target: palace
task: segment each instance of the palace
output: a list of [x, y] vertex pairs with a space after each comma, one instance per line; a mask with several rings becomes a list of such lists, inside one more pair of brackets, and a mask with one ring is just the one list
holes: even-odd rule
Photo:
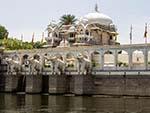
[[[30, 50], [6, 51], [2, 54], [0, 54], [0, 57], [2, 64], [7, 64], [8, 66], [7, 72], [17, 72], [17, 71], [34, 73], [35, 72], [46, 72], [57, 73], [61, 74], [66, 72], [66, 70], [75, 71], [78, 73], [89, 73], [89, 69], [91, 71], [95, 70], [99, 71], [110, 70], [117, 70], [115, 71], [122, 70], [148, 70], [150, 67], [150, 45], [148, 44], [125, 45], [121, 45], [117, 41], [117, 29], [114, 24], [112, 19], [108, 16], [99, 12], [96, 4], [95, 11], [87, 14], [79, 19], [75, 24], [63, 25], [57, 24], [53, 22], [50, 23], [47, 28], [48, 34], [46, 40], [48, 45], [44, 45], [45, 48], [34, 50]], [[3, 48], [1, 51], [3, 53]]]
[[90, 95], [105, 95], [142, 96], [150, 96], [150, 81], [149, 77], [150, 73], [150, 44], [139, 44], [121, 45], [117, 41], [117, 30], [111, 18], [110, 17], [99, 12], [96, 4], [95, 12], [87, 14], [79, 19], [75, 24], [67, 25], [60, 25], [53, 22], [50, 23], [47, 28], [48, 34], [46, 38], [48, 45], [45, 45], [45, 48], [29, 50], [23, 50], [7, 51], [6, 52], [4, 48], [0, 48], [0, 92], [15, 92], [38, 93], [61, 94]]
[[60, 25], [53, 22], [50, 23], [47, 28], [48, 34], [47, 38], [46, 36], [46, 41], [47, 41], [49, 46], [56, 47], [66, 47], [75, 46], [79, 46], [102, 45], [118, 45], [117, 38], [118, 32], [117, 34], [117, 29], [114, 24], [111, 18], [108, 16], [99, 12], [98, 9], [97, 4], [95, 7], [95, 11], [91, 13], [89, 13], [79, 19], [78, 20], [75, 24], [69, 25]]

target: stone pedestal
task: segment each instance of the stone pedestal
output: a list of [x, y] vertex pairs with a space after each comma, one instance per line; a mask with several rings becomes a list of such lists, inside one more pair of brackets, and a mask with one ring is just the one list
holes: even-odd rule
[[4, 87], [4, 92], [17, 92], [18, 85], [19, 75], [4, 75], [6, 76], [2, 79], [6, 81], [4, 83], [4, 81], [2, 82], [6, 85], [1, 86]]
[[42, 75], [42, 92], [45, 93], [49, 93], [49, 75]]
[[3, 64], [0, 63], [0, 92], [5, 92], [5, 85], [6, 75], [7, 69], [7, 65]]
[[0, 76], [0, 92], [4, 92], [5, 90], [5, 78], [6, 78], [4, 74], [1, 73]]
[[7, 64], [0, 64], [0, 73], [4, 73], [7, 72]]
[[93, 79], [92, 75], [77, 75], [73, 76], [74, 81], [73, 79], [74, 83], [73, 92], [75, 95], [90, 95], [94, 94], [95, 90], [94, 89], [94, 77]]
[[67, 76], [65, 75], [50, 75], [49, 78], [49, 93], [52, 94], [65, 94], [67, 91]]
[[41, 93], [42, 91], [42, 75], [26, 75], [26, 93]]

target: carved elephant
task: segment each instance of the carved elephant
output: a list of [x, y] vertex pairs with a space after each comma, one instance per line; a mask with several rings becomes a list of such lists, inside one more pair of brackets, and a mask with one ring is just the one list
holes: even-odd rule
[[53, 58], [52, 56], [49, 60], [52, 62], [53, 68], [53, 72], [58, 74], [59, 73], [63, 74], [65, 71], [66, 65], [64, 61], [62, 61], [64, 60], [55, 56]]
[[77, 57], [78, 63], [78, 72], [82, 74], [86, 73], [87, 74], [91, 73], [92, 65], [91, 66], [91, 61], [87, 58], [82, 55], [78, 55]]
[[21, 66], [20, 61], [14, 60], [11, 58], [5, 58], [3, 62], [5, 62], [8, 66], [8, 72], [20, 72], [21, 70]]
[[32, 59], [29, 59], [30, 69], [31, 72], [41, 72], [42, 70], [42, 66], [39, 60], [34, 58], [30, 58]]
[[27, 72], [41, 72], [42, 70], [42, 65], [41, 65], [39, 57], [35, 56], [37, 57], [34, 56], [30, 58], [27, 56], [24, 60], [23, 58], [22, 67], [22, 71]]

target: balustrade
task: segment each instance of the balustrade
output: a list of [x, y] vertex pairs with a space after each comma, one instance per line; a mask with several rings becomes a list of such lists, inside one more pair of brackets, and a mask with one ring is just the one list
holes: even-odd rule
[[[78, 67], [79, 62], [80, 63], [82, 64], [79, 66], [84, 66], [82, 71], [84, 72], [88, 71], [85, 69], [87, 68], [85, 62], [82, 62], [78, 61], [78, 55], [81, 54], [83, 58], [83, 61], [89, 61], [91, 64], [91, 70], [95, 71], [99, 71], [124, 70], [149, 70], [150, 68], [149, 64], [150, 56], [150, 52], [149, 54], [150, 49], [150, 45], [142, 45], [136, 44], [138, 45], [127, 45], [107, 46], [90, 46], [84, 47], [75, 48], [77, 47], [63, 48], [58, 48], [42, 50], [36, 50], [30, 51], [30, 53], [25, 52], [27, 51], [19, 51], [17, 54], [21, 60], [19, 65], [23, 66], [22, 65], [22, 59], [24, 55], [33, 56], [36, 54], [39, 54], [40, 59], [39, 61], [35, 61], [34, 68], [41, 68], [42, 66], [42, 72], [53, 72], [54, 70], [54, 68], [60, 68], [64, 61], [65, 66], [66, 65], [68, 61], [65, 59], [68, 57], [67, 54], [71, 53], [69, 57], [70, 59], [72, 58], [74, 59], [68, 62], [72, 63], [68, 65], [74, 67], [68, 67], [66, 66], [64, 71], [69, 72], [73, 71], [74, 72], [76, 71], [77, 73], [78, 68], [81, 68], [81, 67]], [[57, 63], [57, 66], [59, 65], [60, 67], [54, 67], [53, 64], [50, 64], [54, 61], [48, 61], [50, 65], [50, 67], [46, 67], [42, 65], [45, 65], [41, 62], [43, 62], [44, 55], [46, 54], [49, 56], [54, 56], [58, 54], [58, 52], [60, 56], [57, 58], [60, 63], [62, 63], [61, 65]], [[13, 53], [9, 52], [10, 53], [5, 52], [4, 55], [6, 54], [10, 56], [13, 56], [14, 52]], [[37, 65], [41, 65], [41, 67], [35, 66]], [[27, 71], [29, 72], [32, 70], [28, 69]], [[93, 54], [95, 51], [95, 56], [93, 56]], [[84, 54], [85, 52], [86, 50], [86, 55]], [[125, 54], [123, 53], [126, 52]], [[56, 70], [59, 71], [61, 70]]]

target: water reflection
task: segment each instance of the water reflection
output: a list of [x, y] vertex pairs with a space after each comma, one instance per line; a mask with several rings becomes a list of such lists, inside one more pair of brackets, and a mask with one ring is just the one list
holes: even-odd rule
[[0, 113], [150, 113], [150, 98], [142, 98], [138, 99], [132, 98], [110, 98], [92, 97], [79, 97], [81, 96], [75, 97], [56, 96], [40, 95], [20, 95], [4, 94], [0, 94]]

